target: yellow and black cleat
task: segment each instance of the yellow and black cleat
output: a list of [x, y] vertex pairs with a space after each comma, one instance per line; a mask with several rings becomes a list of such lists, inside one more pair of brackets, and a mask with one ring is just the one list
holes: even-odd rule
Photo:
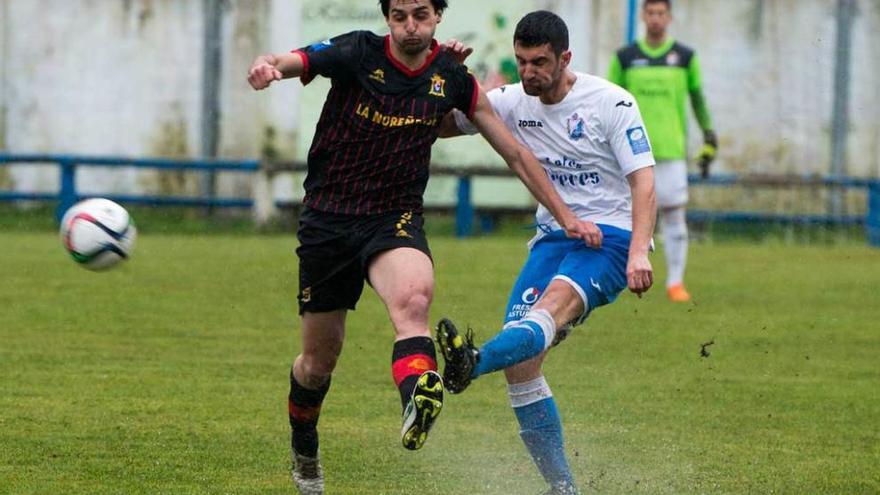
[[473, 332], [469, 331], [464, 337], [459, 334], [455, 326], [449, 319], [443, 318], [438, 323], [436, 330], [436, 340], [444, 359], [445, 363], [443, 374], [443, 380], [450, 393], [457, 394], [463, 392], [471, 382], [473, 372], [478, 360], [478, 351], [473, 342]]
[[428, 433], [442, 409], [443, 403], [443, 393], [444, 389], [443, 380], [437, 372], [429, 370], [421, 374], [417, 381], [410, 400], [407, 404], [403, 414], [403, 424], [401, 432], [401, 439], [403, 447], [410, 450], [418, 450], [423, 446], [427, 438]]

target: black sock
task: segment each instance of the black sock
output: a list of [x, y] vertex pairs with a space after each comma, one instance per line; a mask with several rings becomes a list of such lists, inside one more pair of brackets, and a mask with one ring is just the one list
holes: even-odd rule
[[437, 369], [435, 349], [433, 340], [429, 337], [413, 337], [395, 342], [392, 354], [392, 375], [399, 390], [402, 406], [405, 407], [411, 396], [417, 380], [424, 371]]
[[288, 402], [289, 419], [292, 431], [291, 444], [294, 451], [300, 455], [310, 457], [316, 457], [318, 449], [318, 438], [317, 425], [322, 403], [330, 387], [330, 379], [317, 390], [307, 389], [297, 382], [291, 372], [290, 379], [290, 390]]

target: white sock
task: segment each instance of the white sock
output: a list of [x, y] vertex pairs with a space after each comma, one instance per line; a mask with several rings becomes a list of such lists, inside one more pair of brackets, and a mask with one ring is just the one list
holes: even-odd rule
[[514, 384], [508, 384], [508, 394], [512, 408], [517, 408], [532, 404], [548, 397], [552, 397], [552, 393], [543, 375], [526, 382]]
[[683, 283], [689, 241], [686, 221], [685, 208], [681, 207], [672, 209], [666, 209], [662, 211], [661, 218], [664, 242], [664, 248], [667, 265], [667, 275], [666, 288]]
[[544, 340], [544, 350], [551, 348], [556, 332], [556, 326], [555, 321], [551, 314], [546, 309], [530, 309], [520, 321], [523, 322], [529, 321], [538, 325], [543, 332]]

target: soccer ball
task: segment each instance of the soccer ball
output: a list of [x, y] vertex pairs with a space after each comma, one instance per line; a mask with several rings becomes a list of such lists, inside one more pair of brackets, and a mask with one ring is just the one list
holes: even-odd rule
[[64, 247], [77, 263], [90, 270], [101, 270], [111, 268], [129, 257], [134, 245], [136, 234], [136, 228], [128, 212], [121, 205], [106, 199], [94, 198], [78, 202], [66, 211], [61, 221], [60, 234]]

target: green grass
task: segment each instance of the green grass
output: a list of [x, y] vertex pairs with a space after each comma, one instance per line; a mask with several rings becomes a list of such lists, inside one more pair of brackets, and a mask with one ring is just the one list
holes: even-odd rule
[[[295, 298], [296, 266], [294, 236], [253, 236], [240, 233], [206, 236], [169, 235], [144, 229], [132, 261], [114, 271], [91, 274], [68, 259], [53, 232], [0, 231], [0, 494], [139, 494], [292, 493], [288, 476], [287, 369], [298, 347]], [[692, 248], [688, 273], [695, 304], [671, 306], [656, 287], [642, 301], [628, 294], [597, 312], [549, 357], [545, 370], [565, 420], [567, 446], [575, 475], [584, 492], [609, 494], [880, 493], [880, 296], [880, 252], [855, 243], [833, 246], [790, 246], [774, 243], [697, 243]], [[501, 376], [482, 377], [462, 396], [452, 396], [425, 449], [414, 454], [399, 447], [399, 403], [389, 369], [392, 334], [382, 306], [369, 288], [349, 320], [346, 344], [320, 424], [328, 494], [537, 494], [543, 486], [519, 439]], [[497, 329], [508, 289], [525, 254], [523, 236], [458, 241], [447, 237], [433, 237], [438, 282], [431, 321], [446, 314], [475, 327], [481, 341]], [[709, 358], [700, 358], [700, 344], [712, 340]], [[652, 257], [662, 281], [662, 255]]]

